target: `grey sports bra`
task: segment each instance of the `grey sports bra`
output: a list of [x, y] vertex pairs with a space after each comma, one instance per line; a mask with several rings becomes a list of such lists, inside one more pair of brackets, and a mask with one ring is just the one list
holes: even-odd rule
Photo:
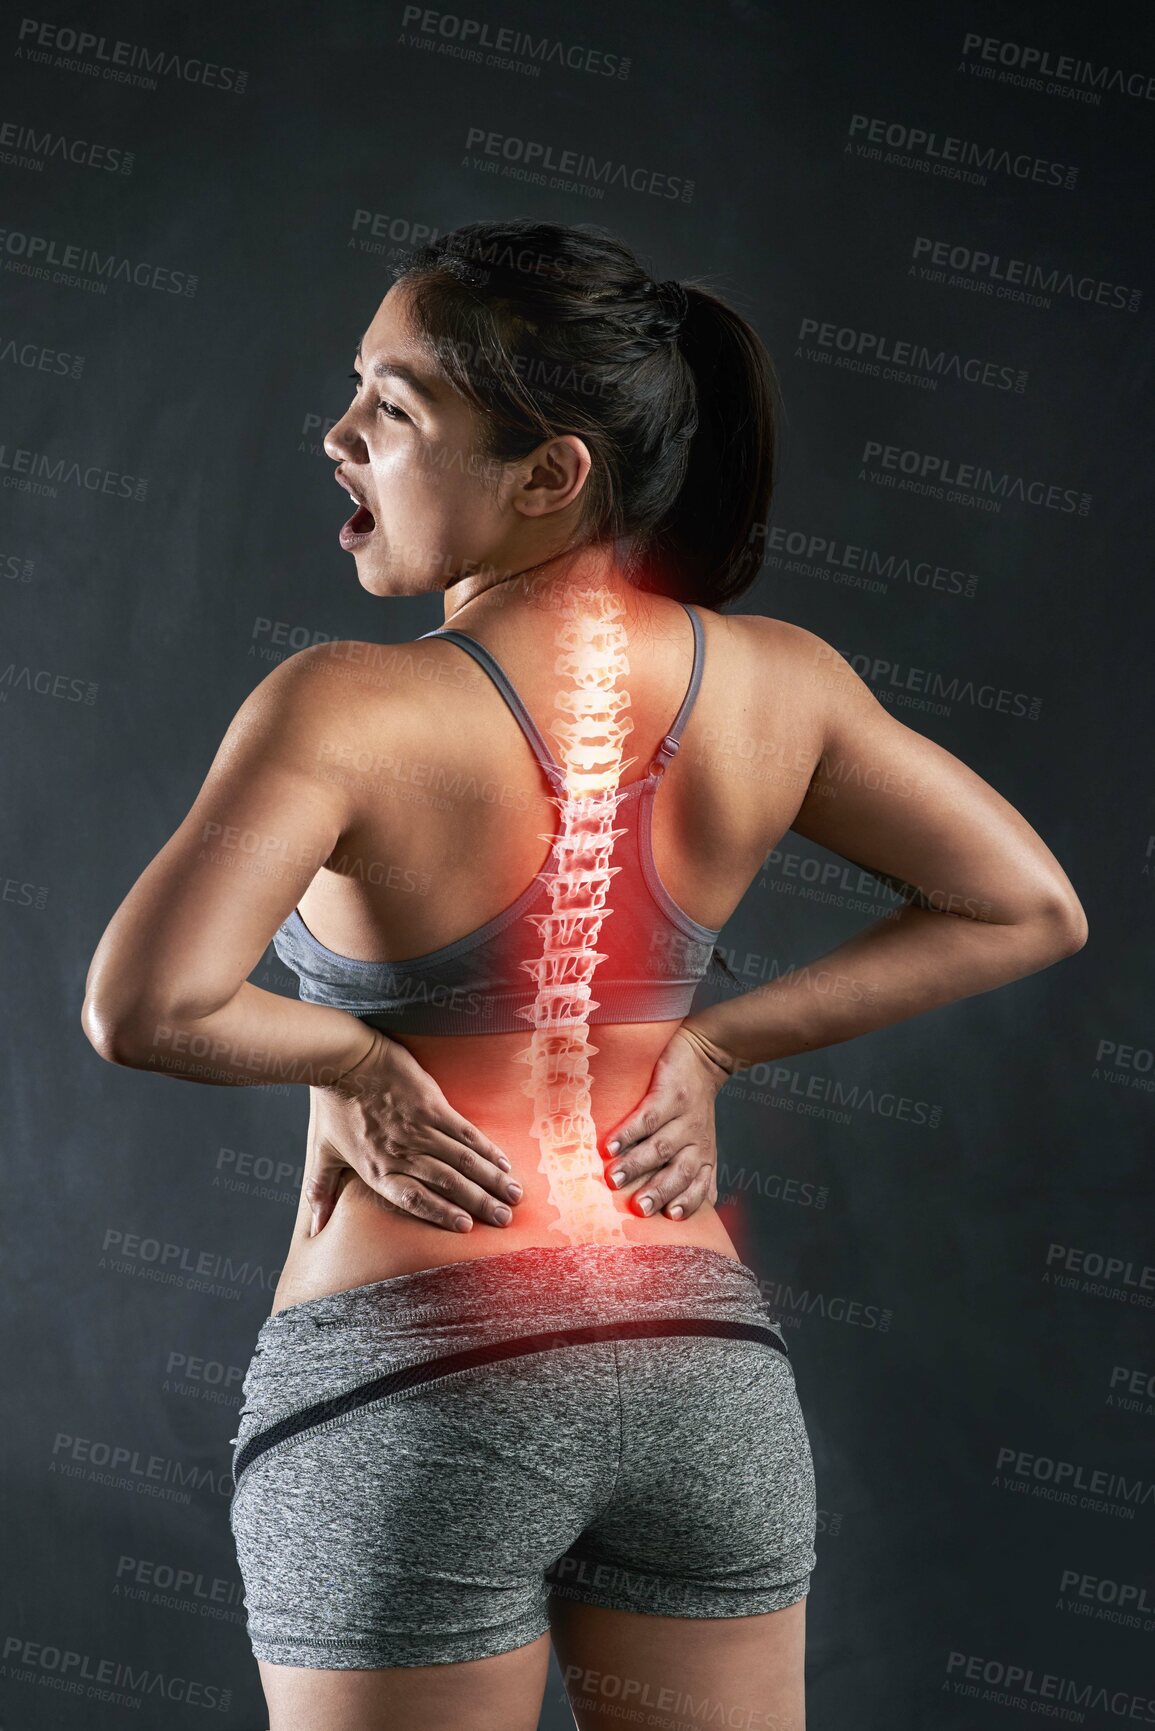
[[[318, 942], [295, 909], [273, 936], [275, 952], [300, 977], [299, 998], [347, 1010], [383, 1032], [442, 1035], [531, 1032], [530, 1023], [516, 1012], [533, 1002], [532, 976], [520, 964], [541, 956], [541, 932], [533, 916], [549, 913], [548, 861], [516, 900], [473, 932], [426, 955], [387, 963], [348, 959]], [[617, 870], [597, 943], [603, 959], [595, 971], [589, 1024], [679, 1020], [689, 1012], [696, 987], [707, 970], [719, 931], [694, 921], [669, 895], [657, 872], [652, 846], [652, 807], [667, 765], [677, 750], [701, 682], [705, 636], [697, 611], [683, 602], [694, 629], [694, 661], [689, 685], [675, 720], [660, 743], [647, 776], [624, 787], [613, 825], [624, 830], [614, 843], [612, 861]], [[565, 795], [565, 774], [499, 663], [485, 646], [461, 630], [443, 626], [421, 636], [442, 636], [459, 645], [489, 674], [522, 729], [555, 795]]]

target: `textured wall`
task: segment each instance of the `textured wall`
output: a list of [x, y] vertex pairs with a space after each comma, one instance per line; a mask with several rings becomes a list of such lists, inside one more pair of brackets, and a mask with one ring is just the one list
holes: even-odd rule
[[[762, 1069], [720, 1099], [721, 1186], [741, 1249], [780, 1306], [813, 1443], [822, 1514], [808, 1618], [812, 1726], [959, 1731], [1053, 1716], [1090, 1726], [1154, 1722], [1155, 1246], [1151, 1231], [1148, 913], [1154, 848], [1149, 741], [1152, 158], [1155, 40], [1148, 7], [900, 8], [747, 0], [552, 9], [504, 0], [449, 13], [350, 0], [338, 7], [110, 4], [11, 12], [0, 27], [3, 109], [0, 723], [8, 809], [0, 923], [6, 943], [8, 1520], [0, 1716], [3, 1727], [265, 1725], [226, 1521], [229, 1451], [243, 1370], [288, 1242], [306, 1122], [303, 1089], [199, 1089], [101, 1063], [78, 1026], [88, 958], [117, 903], [186, 813], [231, 715], [274, 661], [315, 638], [407, 639], [441, 621], [429, 599], [381, 606], [360, 590], [335, 535], [343, 513], [319, 439], [346, 403], [351, 349], [388, 284], [387, 265], [425, 232], [501, 213], [606, 223], [663, 276], [708, 274], [760, 327], [780, 369], [788, 414], [784, 463], [759, 586], [741, 605], [802, 623], [837, 645], [902, 719], [958, 754], [1018, 806], [1058, 855], [1088, 909], [1090, 943], [1058, 968], [857, 1042]], [[821, 953], [893, 901], [856, 868], [788, 836], [723, 936], [733, 968], [752, 982]], [[538, 146], [577, 155], [561, 175], [524, 166]], [[570, 1723], [553, 1668], [542, 1726]], [[274, 957], [253, 977], [293, 990]]]

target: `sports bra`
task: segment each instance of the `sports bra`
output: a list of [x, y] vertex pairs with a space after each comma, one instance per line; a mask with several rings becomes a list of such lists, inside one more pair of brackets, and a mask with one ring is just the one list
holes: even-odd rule
[[[533, 1003], [534, 980], [522, 963], [541, 959], [541, 929], [533, 916], [550, 912], [548, 877], [553, 848], [545, 864], [513, 903], [472, 932], [425, 955], [386, 963], [347, 958], [319, 943], [295, 908], [272, 938], [276, 953], [299, 977], [300, 999], [343, 1009], [384, 1032], [438, 1035], [532, 1032], [531, 1022], [517, 1012]], [[659, 745], [647, 776], [620, 789], [611, 862], [616, 868], [596, 944], [602, 959], [593, 973], [589, 1024], [681, 1019], [689, 1012], [697, 985], [707, 971], [720, 930], [699, 924], [670, 897], [657, 872], [652, 846], [652, 805], [668, 764], [676, 752], [703, 677], [704, 631], [696, 610], [682, 602], [694, 628], [694, 659], [690, 681], [677, 716]], [[500, 664], [485, 646], [458, 628], [442, 627], [420, 635], [444, 637], [464, 649], [490, 676], [521, 728], [555, 796], [565, 797], [566, 776]], [[560, 811], [553, 835], [561, 833]]]

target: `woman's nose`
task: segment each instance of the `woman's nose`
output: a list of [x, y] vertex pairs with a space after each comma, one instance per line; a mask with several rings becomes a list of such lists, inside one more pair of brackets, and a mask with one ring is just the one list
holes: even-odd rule
[[361, 441], [353, 425], [351, 415], [347, 414], [335, 423], [323, 437], [323, 447], [327, 455], [335, 461], [357, 458], [361, 448]]

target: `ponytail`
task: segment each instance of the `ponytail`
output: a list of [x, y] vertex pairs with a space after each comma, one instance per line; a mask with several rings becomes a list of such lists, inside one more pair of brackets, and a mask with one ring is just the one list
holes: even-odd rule
[[684, 478], [672, 507], [655, 530], [655, 549], [666, 592], [679, 599], [697, 600], [717, 610], [746, 591], [757, 581], [764, 553], [766, 527], [776, 475], [778, 450], [778, 383], [770, 355], [752, 327], [722, 299], [692, 284], [685, 285], [689, 305], [677, 341], [695, 383], [696, 413]]

